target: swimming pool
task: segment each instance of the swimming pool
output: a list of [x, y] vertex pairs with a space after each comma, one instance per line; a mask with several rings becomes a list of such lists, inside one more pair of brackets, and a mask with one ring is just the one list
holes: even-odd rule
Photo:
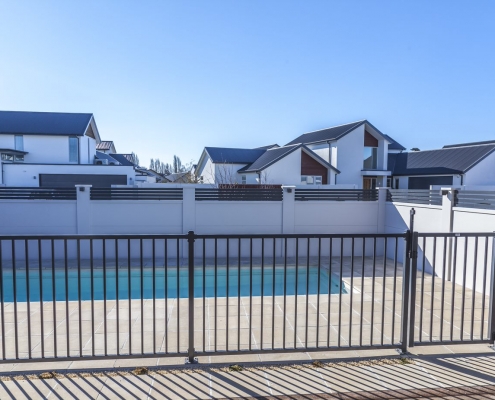
[[[227, 267], [217, 267], [216, 273], [214, 267], [206, 267], [203, 275], [203, 268], [195, 268], [194, 297], [223, 297], [227, 296], [232, 297], [238, 296], [240, 283], [240, 296], [249, 296], [272, 295], [275, 287], [275, 295], [283, 295], [285, 285], [287, 295], [295, 295], [297, 282], [297, 295], [304, 295], [308, 286], [308, 294], [318, 294], [318, 273], [320, 282], [320, 294], [334, 293], [347, 292], [336, 275], [329, 276], [328, 271], [312, 266], [308, 269], [304, 266], [297, 269], [293, 267], [287, 267], [285, 277], [283, 267], [275, 267], [275, 278], [271, 267], [265, 267], [263, 277], [260, 267], [254, 267], [251, 274], [249, 267], [241, 267], [240, 275], [237, 267], [229, 268], [228, 285], [227, 285]], [[44, 302], [53, 300], [53, 290], [57, 301], [65, 301], [67, 296], [70, 301], [79, 300], [79, 286], [81, 287], [81, 300], [91, 300], [93, 291], [93, 300], [116, 300], [117, 286], [117, 273], [115, 268], [106, 270], [105, 278], [102, 269], [94, 269], [92, 281], [90, 269], [81, 269], [79, 285], [79, 270], [71, 268], [66, 275], [64, 270], [55, 270], [55, 283], [53, 287], [51, 270], [42, 270], [42, 285], [40, 285], [39, 270], [29, 271], [29, 301], [39, 301], [41, 291]], [[188, 297], [188, 268], [170, 268], [165, 271], [164, 267], [156, 269], [154, 279], [155, 285], [153, 297], [153, 271], [148, 268], [144, 269], [142, 277], [143, 290], [141, 294], [141, 268], [131, 268], [129, 278], [129, 269], [118, 269], [118, 299], [140, 299]], [[4, 302], [12, 302], [14, 298], [13, 270], [6, 270], [2, 276], [3, 298]], [[28, 293], [25, 270], [17, 270], [16, 275], [16, 301], [26, 302]], [[104, 292], [104, 280], [106, 289]]]

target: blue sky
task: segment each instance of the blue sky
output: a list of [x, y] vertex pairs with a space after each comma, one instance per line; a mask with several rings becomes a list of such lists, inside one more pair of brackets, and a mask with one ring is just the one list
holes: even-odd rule
[[412, 1], [352, 1], [226, 1], [19, 1], [1, 0], [0, 8], [0, 110], [93, 112], [103, 139], [115, 141], [118, 152], [136, 152], [146, 167], [151, 157], [170, 162], [175, 153], [185, 162], [198, 159], [204, 146], [253, 147], [274, 143], [285, 144], [302, 133], [366, 118], [379, 129], [407, 147], [434, 148], [450, 143], [495, 139], [495, 32], [493, 28], [495, 1], [416, 0]]

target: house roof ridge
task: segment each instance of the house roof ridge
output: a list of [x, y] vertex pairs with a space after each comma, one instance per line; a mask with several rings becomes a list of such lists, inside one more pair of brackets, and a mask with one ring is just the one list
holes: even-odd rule
[[367, 119], [362, 119], [364, 120], [353, 121], [355, 122], [350, 122], [338, 125], [332, 126], [325, 128], [307, 132], [302, 135], [304, 135], [313, 133], [318, 132], [324, 131], [326, 130], [335, 128], [347, 125], [356, 124], [360, 123], [367, 122]]

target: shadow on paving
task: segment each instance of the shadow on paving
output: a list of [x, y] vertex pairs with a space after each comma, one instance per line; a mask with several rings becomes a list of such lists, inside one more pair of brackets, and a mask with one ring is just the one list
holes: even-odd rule
[[4, 377], [0, 382], [0, 398], [20, 399], [24, 398], [91, 399], [206, 399], [210, 398], [225, 399], [239, 398], [266, 399], [350, 399], [356, 400], [441, 398], [456, 399], [480, 399], [495, 398], [495, 354], [484, 354], [416, 356], [410, 359], [385, 358], [322, 362], [310, 364], [245, 365], [240, 372], [214, 366], [205, 366], [197, 368], [151, 369], [148, 374], [136, 375], [127, 370], [115, 370], [104, 372], [72, 372], [56, 374], [52, 379], [37, 379], [34, 375], [22, 374], [10, 378]]

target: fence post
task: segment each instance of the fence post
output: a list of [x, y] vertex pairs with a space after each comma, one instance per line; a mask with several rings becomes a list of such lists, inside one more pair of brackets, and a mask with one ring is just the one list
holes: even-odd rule
[[381, 187], [379, 188], [378, 189], [378, 202], [377, 225], [377, 232], [380, 233], [386, 232], [385, 231], [386, 205], [387, 205], [386, 200], [387, 200], [388, 188], [386, 187]]
[[[455, 200], [457, 191], [452, 188], [441, 188], [440, 192], [442, 196], [442, 220], [441, 231], [444, 232], [449, 233], [453, 232], [453, 207], [455, 204]], [[452, 281], [453, 253], [453, 242], [452, 238], [446, 238], [447, 242], [447, 266], [446, 271], [447, 277], [441, 277], [448, 281]]]
[[401, 326], [401, 350], [404, 355], [408, 352], [408, 333], [409, 331], [408, 326], [409, 320], [408, 316], [409, 312], [410, 294], [409, 290], [410, 288], [410, 260], [411, 250], [410, 252], [411, 244], [411, 231], [406, 231], [405, 244], [406, 246], [405, 251], [405, 255], [403, 273], [402, 301]]
[[490, 290], [489, 319], [488, 323], [489, 329], [489, 335], [490, 343], [493, 347], [495, 343], [495, 237], [492, 237], [492, 252], [491, 269]]
[[194, 345], [194, 277], [194, 248], [195, 236], [194, 231], [189, 231], [187, 236], [188, 246], [188, 312], [189, 316], [188, 333], [188, 356], [186, 359], [186, 363], [196, 363], [198, 359], [194, 357], [195, 352]]
[[91, 212], [90, 192], [92, 185], [75, 185], [76, 189], [76, 234], [91, 234], [92, 230], [91, 223], [92, 219], [90, 218]]
[[410, 270], [410, 294], [409, 301], [410, 305], [409, 316], [409, 347], [414, 347], [414, 343], [415, 325], [416, 291], [417, 270], [418, 248], [418, 232], [412, 232], [412, 239], [410, 253], [410, 261], [411, 265]]

